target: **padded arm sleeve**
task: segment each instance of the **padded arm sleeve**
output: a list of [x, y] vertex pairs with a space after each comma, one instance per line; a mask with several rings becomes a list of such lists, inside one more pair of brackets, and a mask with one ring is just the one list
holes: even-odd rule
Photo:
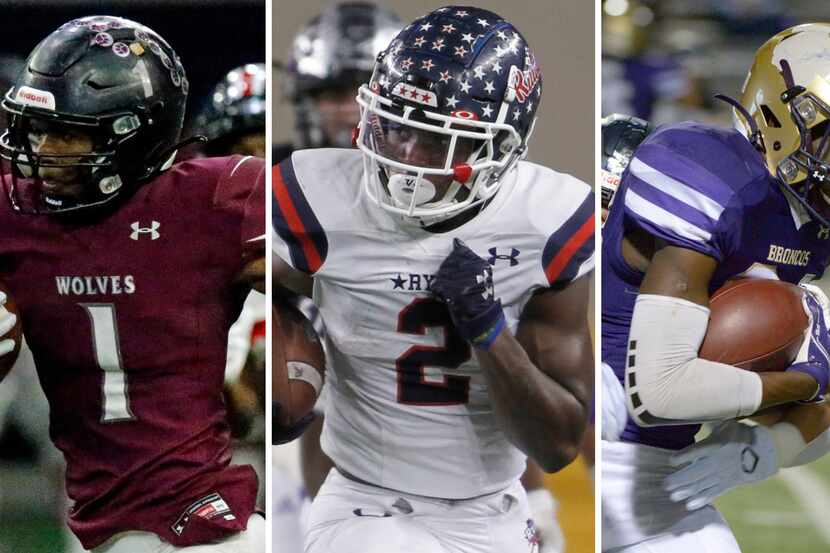
[[632, 318], [626, 367], [625, 386], [629, 413], [640, 426], [676, 425], [736, 418], [752, 414], [759, 408], [762, 397], [762, 382], [757, 374], [728, 365], [700, 359], [696, 356], [708, 326], [709, 309], [682, 299], [657, 295], [642, 294], [637, 297]]

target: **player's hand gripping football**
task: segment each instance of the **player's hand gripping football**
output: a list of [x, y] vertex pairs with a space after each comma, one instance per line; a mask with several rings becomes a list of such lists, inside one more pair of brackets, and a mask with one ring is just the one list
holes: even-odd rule
[[820, 399], [826, 390], [830, 379], [830, 338], [828, 334], [827, 320], [830, 316], [830, 302], [827, 297], [819, 288], [809, 285], [801, 285], [805, 290], [803, 297], [804, 308], [810, 320], [810, 334], [806, 338], [794, 362], [787, 370], [806, 373], [817, 381], [818, 385], [817, 391], [813, 399]]
[[447, 305], [456, 328], [461, 336], [478, 348], [488, 349], [504, 327], [505, 319], [500, 300], [495, 298], [492, 274], [492, 268], [488, 262], [477, 255], [460, 240], [456, 238], [453, 243], [453, 250], [442, 263], [432, 284], [432, 292]]
[[671, 457], [670, 462], [672, 466], [685, 466], [667, 477], [663, 485], [673, 501], [684, 503], [690, 512], [712, 503], [717, 497], [738, 486], [767, 479], [779, 471], [779, 464], [774, 442], [769, 431], [764, 426], [751, 426], [735, 421], [727, 421], [717, 426], [707, 438], [682, 450]]
[[12, 352], [15, 348], [15, 340], [6, 337], [14, 327], [17, 321], [17, 316], [6, 309], [5, 306], [7, 299], [7, 295], [0, 290], [0, 356], [6, 355]]

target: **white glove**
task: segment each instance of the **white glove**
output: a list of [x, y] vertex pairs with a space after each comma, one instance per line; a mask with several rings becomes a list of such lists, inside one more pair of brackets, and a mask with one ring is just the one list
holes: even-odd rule
[[610, 366], [602, 362], [602, 416], [601, 439], [608, 441], [618, 441], [627, 424], [628, 414], [624, 389]]
[[[0, 338], [5, 337], [14, 327], [17, 321], [17, 316], [10, 312], [5, 307], [7, 297], [5, 293], [0, 292]], [[9, 338], [0, 339], [0, 356], [3, 356], [12, 352], [15, 347], [15, 341]]]
[[563, 553], [565, 549], [565, 539], [556, 517], [557, 502], [548, 489], [540, 488], [528, 491], [527, 496], [533, 520], [535, 524], [540, 541], [540, 548], [538, 553]]
[[727, 421], [717, 426], [707, 438], [682, 450], [671, 457], [670, 462], [673, 466], [687, 465], [666, 477], [663, 485], [674, 502], [684, 502], [689, 511], [699, 509], [711, 503], [718, 497], [737, 486], [764, 480], [777, 473], [779, 469], [779, 462], [774, 443], [769, 431], [763, 426], [751, 426], [735, 421]]

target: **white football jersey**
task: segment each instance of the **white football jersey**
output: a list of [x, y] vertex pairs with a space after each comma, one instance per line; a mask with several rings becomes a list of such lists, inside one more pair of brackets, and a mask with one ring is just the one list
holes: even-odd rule
[[320, 310], [327, 332], [328, 398], [322, 444], [324, 451], [345, 471], [372, 484], [419, 495], [453, 499], [474, 497], [503, 489], [524, 472], [525, 456], [507, 440], [497, 423], [487, 392], [487, 383], [471, 346], [455, 332], [446, 306], [432, 296], [430, 286], [439, 267], [451, 250], [456, 236], [493, 266], [495, 295], [500, 298], [510, 331], [515, 333], [522, 310], [535, 291], [551, 286], [561, 286], [593, 269], [594, 200], [590, 187], [574, 178], [524, 161], [506, 177], [499, 192], [486, 208], [462, 226], [446, 233], [434, 234], [415, 227], [375, 205], [363, 191], [361, 154], [358, 150], [324, 149], [300, 151], [274, 169], [274, 252], [288, 263], [314, 276], [314, 300]]

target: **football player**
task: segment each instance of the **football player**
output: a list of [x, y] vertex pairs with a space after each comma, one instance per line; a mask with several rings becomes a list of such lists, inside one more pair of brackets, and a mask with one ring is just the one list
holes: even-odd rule
[[165, 40], [146, 26], [114, 16], [91, 16], [67, 22], [39, 43], [1, 104], [10, 124], [0, 138], [0, 154], [11, 170], [2, 177], [4, 193], [0, 199], [0, 274], [18, 305], [23, 326], [50, 407], [50, 437], [66, 459], [66, 489], [73, 502], [68, 524], [87, 550], [111, 553], [177, 550], [263, 552], [264, 520], [254, 512], [258, 477], [249, 466], [230, 466], [230, 436], [222, 395], [227, 333], [250, 286], [261, 286], [264, 276], [264, 161], [251, 157], [208, 158], [175, 164], [176, 151], [191, 140], [179, 140], [189, 85], [179, 58]]
[[403, 27], [403, 22], [390, 10], [371, 2], [341, 2], [332, 4], [307, 24], [294, 38], [284, 70], [282, 81], [285, 98], [293, 105], [295, 130], [293, 144], [277, 144], [273, 149], [273, 159], [275, 164], [283, 160], [295, 149], [330, 147], [352, 147], [352, 134], [359, 120], [359, 112], [355, 99], [359, 86], [368, 81], [378, 54]]
[[326, 325], [329, 374], [322, 447], [335, 464], [312, 504], [306, 552], [430, 551], [503, 552], [532, 550], [539, 541], [519, 479], [527, 453], [547, 471], [559, 470], [576, 456], [587, 419], [592, 386], [591, 349], [586, 316], [593, 257], [593, 195], [588, 186], [569, 176], [523, 161], [541, 94], [542, 74], [526, 41], [512, 25], [492, 12], [470, 7], [443, 7], [411, 23], [379, 56], [372, 77], [358, 92], [361, 115], [356, 150], [308, 150], [295, 153], [274, 170], [275, 277], [285, 284], [292, 270], [313, 277], [315, 299]]
[[249, 63], [233, 69], [215, 86], [206, 107], [197, 119], [196, 125], [200, 134], [204, 135], [208, 141], [203, 148], [205, 154], [209, 156], [223, 156], [231, 154], [248, 155], [264, 158], [266, 149], [265, 125], [266, 109], [266, 72], [264, 63]]
[[694, 463], [681, 476], [664, 481], [674, 464], [681, 464], [715, 448], [674, 455], [692, 443], [701, 423], [746, 417], [770, 406], [818, 400], [826, 391], [829, 370], [826, 298], [808, 289], [803, 298], [812, 329], [796, 361], [784, 372], [756, 373], [696, 357], [707, 327], [709, 295], [730, 279], [747, 276], [805, 283], [822, 275], [829, 259], [828, 121], [830, 117], [830, 66], [823, 53], [830, 47], [830, 25], [810, 24], [790, 28], [772, 38], [759, 50], [743, 91], [743, 104], [729, 99], [743, 133], [690, 122], [659, 127], [638, 147], [623, 177], [603, 232], [603, 361], [608, 364], [625, 390], [619, 399], [627, 403], [629, 417], [618, 442], [603, 442], [603, 549], [629, 552], [740, 551], [729, 528], [709, 502], [719, 489], [766, 476], [776, 462], [783, 466], [808, 460], [808, 446], [828, 428], [822, 405], [801, 405], [786, 411], [783, 422], [761, 432], [729, 425], [715, 433], [714, 443], [732, 443], [731, 454], [712, 466]]

